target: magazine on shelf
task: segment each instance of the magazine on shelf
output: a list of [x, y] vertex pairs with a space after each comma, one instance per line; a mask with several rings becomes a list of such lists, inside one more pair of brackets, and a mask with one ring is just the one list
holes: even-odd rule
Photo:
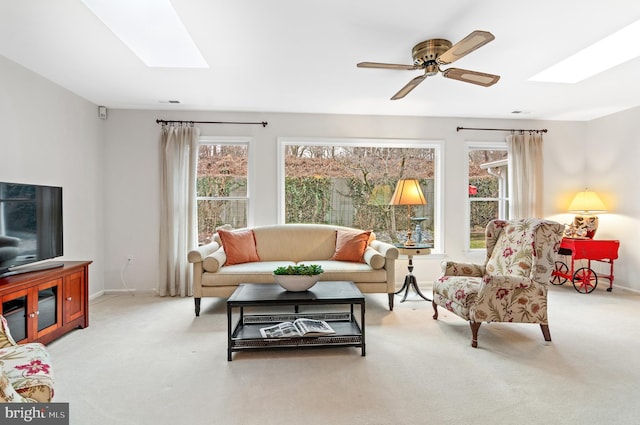
[[307, 337], [335, 334], [335, 332], [327, 322], [320, 320], [305, 318], [300, 318], [292, 322], [285, 322], [259, 329], [263, 338], [284, 338]]

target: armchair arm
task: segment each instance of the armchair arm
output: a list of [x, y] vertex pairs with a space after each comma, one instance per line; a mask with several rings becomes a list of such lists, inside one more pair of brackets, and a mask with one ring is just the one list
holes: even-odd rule
[[222, 246], [218, 243], [214, 241], [204, 245], [190, 251], [187, 258], [189, 263], [198, 263], [204, 261], [205, 258], [220, 248]]
[[15, 390], [11, 384], [8, 377], [4, 371], [3, 365], [4, 364], [0, 363], [0, 403], [12, 403], [25, 401]]
[[12, 388], [26, 401], [49, 401], [53, 397], [54, 389], [54, 377], [49, 352], [41, 343], [27, 343], [5, 348], [0, 351], [0, 361], [3, 367], [3, 374]]
[[6, 320], [4, 316], [0, 315], [0, 349], [8, 347], [17, 345], [12, 337]]
[[445, 276], [459, 276], [478, 277], [482, 277], [485, 272], [485, 268], [483, 265], [471, 263], [464, 263], [452, 261], [445, 261], [441, 263], [442, 275]]

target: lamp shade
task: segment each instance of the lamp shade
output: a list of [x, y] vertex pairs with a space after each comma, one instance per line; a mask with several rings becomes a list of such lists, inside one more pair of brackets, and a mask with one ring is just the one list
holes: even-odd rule
[[606, 212], [606, 208], [604, 204], [597, 194], [592, 191], [586, 190], [576, 194], [569, 206], [568, 211], [576, 213], [601, 213]]
[[426, 200], [421, 189], [418, 179], [400, 179], [397, 184], [389, 205], [426, 205]]

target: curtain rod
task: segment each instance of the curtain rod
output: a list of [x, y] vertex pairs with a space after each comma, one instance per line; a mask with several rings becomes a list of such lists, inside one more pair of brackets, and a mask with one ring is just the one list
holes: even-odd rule
[[259, 122], [235, 122], [213, 121], [192, 121], [170, 120], [156, 119], [156, 123], [163, 124], [175, 123], [180, 124], [197, 124], [195, 123], [202, 124], [232, 124], [255, 125], [261, 125], [265, 127], [269, 124], [265, 121]]
[[457, 132], [461, 131], [462, 130], [470, 130], [491, 131], [500, 131], [521, 132], [531, 132], [542, 133], [546, 133], [549, 131], [546, 129], [503, 129], [481, 128], [473, 128], [457, 127]]

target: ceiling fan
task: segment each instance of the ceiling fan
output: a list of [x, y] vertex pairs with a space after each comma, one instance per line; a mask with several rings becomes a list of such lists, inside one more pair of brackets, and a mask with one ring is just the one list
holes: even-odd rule
[[440, 69], [440, 65], [448, 65], [495, 39], [491, 32], [476, 30], [454, 45], [450, 41], [443, 39], [432, 39], [421, 42], [413, 47], [412, 52], [414, 64], [410, 65], [367, 62], [358, 63], [356, 67], [365, 68], [376, 68], [406, 70], [424, 69], [424, 74], [413, 79], [394, 95], [391, 100], [402, 99], [426, 78], [441, 72], [444, 77], [453, 79], [486, 87], [493, 85], [499, 80], [501, 76], [457, 68]]

